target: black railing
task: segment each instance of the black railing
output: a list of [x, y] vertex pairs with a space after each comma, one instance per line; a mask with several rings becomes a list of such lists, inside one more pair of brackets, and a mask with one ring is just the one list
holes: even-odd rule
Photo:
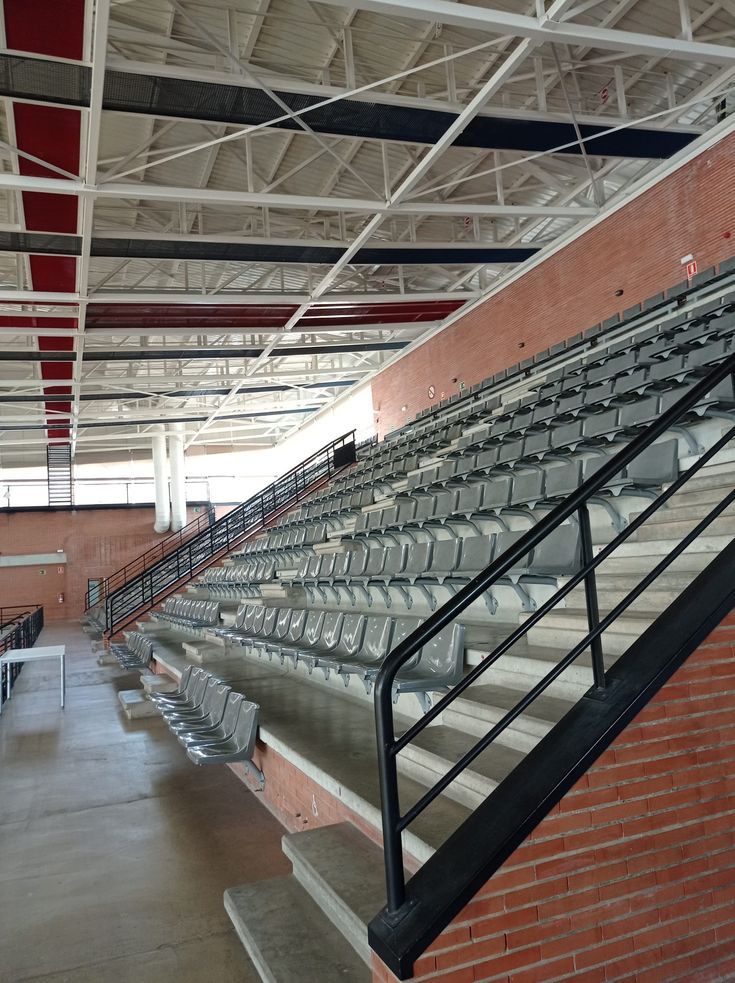
[[104, 578], [95, 586], [85, 592], [85, 610], [95, 607], [103, 601], [106, 597], [122, 587], [175, 551], [203, 530], [215, 523], [215, 511], [211, 503], [207, 503], [205, 511], [177, 532], [166, 537], [108, 577]]
[[[176, 586], [189, 579], [216, 557], [233, 549], [242, 539], [260, 530], [285, 510], [293, 506], [339, 470], [355, 461], [354, 431], [350, 431], [321, 448], [277, 480], [215, 522], [194, 532], [154, 562], [141, 565], [137, 573], [104, 596], [104, 629], [109, 635], [120, 629], [143, 609], [160, 601]], [[142, 554], [141, 561], [149, 554]]]
[[[466, 585], [391, 652], [381, 667], [375, 686], [375, 707], [387, 895], [387, 907], [378, 917], [389, 926], [398, 924], [411, 908], [407, 900], [401, 834], [469, 765], [499, 737], [586, 649], [591, 651], [594, 687], [604, 696], [607, 681], [600, 637], [703, 531], [735, 500], [735, 489], [727, 494], [608, 614], [600, 618], [595, 573], [599, 566], [735, 437], [735, 427], [730, 428], [620, 533], [593, 556], [587, 505], [618, 473], [695, 408], [722, 380], [735, 377], [735, 356], [731, 356], [697, 382], [667, 412], [613, 456], [583, 484], [548, 513], [500, 557]], [[396, 737], [393, 710], [393, 687], [398, 672], [421, 648], [490, 588], [555, 529], [567, 520], [579, 522], [582, 553], [580, 569], [476, 666], [400, 737]], [[546, 616], [558, 603], [580, 584], [584, 584], [589, 633], [562, 659], [406, 812], [401, 814], [397, 776], [397, 756], [459, 696]]]
[[[44, 625], [43, 607], [39, 605], [22, 605], [18, 606], [0, 606], [0, 656], [12, 649], [29, 648], [34, 645]], [[8, 676], [11, 690], [22, 668], [22, 663], [14, 663], [10, 665], [3, 664], [0, 668], [0, 702], [4, 702], [6, 697]]]

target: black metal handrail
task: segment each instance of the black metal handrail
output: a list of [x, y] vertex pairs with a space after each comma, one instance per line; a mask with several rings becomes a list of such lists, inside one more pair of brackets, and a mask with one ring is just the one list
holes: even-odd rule
[[[12, 649], [30, 648], [34, 645], [44, 625], [44, 614], [42, 605], [0, 606], [0, 656]], [[5, 701], [7, 690], [8, 677], [11, 690], [22, 668], [23, 663], [13, 663], [9, 666], [4, 664], [0, 668], [0, 703]]]
[[256, 532], [286, 509], [291, 507], [313, 491], [317, 484], [331, 477], [345, 466], [354, 462], [354, 429], [329, 442], [265, 488], [212, 524], [200, 530], [106, 595], [104, 599], [104, 630], [112, 634], [145, 606], [152, 606], [185, 579], [189, 579], [216, 556], [228, 552], [243, 538]]
[[109, 576], [104, 578], [96, 587], [87, 590], [85, 594], [85, 611], [101, 602], [107, 595], [112, 593], [177, 549], [215, 521], [213, 508], [210, 503], [205, 513], [199, 515], [180, 530], [167, 536]]
[[[641, 594], [735, 499], [735, 489], [727, 495], [650, 571], [632, 591], [603, 618], [599, 619], [595, 569], [652, 516], [735, 436], [735, 426], [726, 432], [620, 533], [593, 556], [587, 504], [609, 481], [690, 411], [722, 380], [735, 376], [735, 356], [730, 356], [707, 374], [655, 422], [613, 456], [588, 479], [465, 586], [392, 651], [382, 665], [375, 684], [375, 707], [387, 896], [387, 906], [383, 917], [395, 924], [406, 913], [406, 890], [401, 833], [587, 648], [591, 651], [594, 685], [600, 692], [605, 690], [606, 678], [600, 636]], [[419, 720], [396, 739], [393, 710], [393, 686], [398, 672], [421, 648], [504, 575], [563, 522], [575, 516], [580, 524], [581, 567], [572, 577], [445, 695]], [[589, 633], [406, 812], [401, 816], [397, 777], [397, 756], [410, 742], [570, 592], [584, 581]]]

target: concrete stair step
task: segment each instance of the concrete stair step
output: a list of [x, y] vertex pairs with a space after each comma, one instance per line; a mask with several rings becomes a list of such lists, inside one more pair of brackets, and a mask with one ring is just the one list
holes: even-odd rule
[[223, 654], [221, 646], [213, 643], [207, 640], [183, 641], [183, 650], [191, 662], [198, 665], [202, 665], [212, 661], [221, 659]]
[[[516, 646], [511, 652], [501, 656], [489, 671], [494, 685], [512, 689], [528, 690], [535, 686], [569, 650], [569, 646], [563, 650], [549, 640], [549, 644], [537, 644], [533, 646], [534, 654], [525, 653], [522, 645]], [[556, 698], [575, 702], [582, 697], [593, 683], [591, 665], [586, 661], [584, 653], [577, 662], [565, 670], [547, 689], [546, 695]], [[469, 649], [466, 654], [466, 664], [475, 665], [489, 653], [485, 650]]]
[[[690, 514], [686, 517], [676, 509], [677, 515], [673, 516], [662, 513], [656, 522], [650, 521], [632, 533], [627, 542], [629, 544], [657, 542], [661, 540], [674, 540], [676, 544], [696, 526], [701, 516]], [[704, 534], [706, 538], [735, 535], [735, 513], [730, 513], [718, 517], [711, 522]], [[703, 515], [709, 510], [705, 509]]]
[[[586, 612], [575, 612], [573, 608], [561, 611], [547, 615], [539, 625], [529, 630], [529, 639], [541, 647], [548, 645], [554, 648], [561, 646], [569, 652], [588, 632]], [[655, 613], [642, 613], [633, 615], [627, 611], [610, 627], [604, 633], [602, 637], [603, 650], [608, 656], [621, 656], [655, 619]]]
[[141, 683], [146, 694], [157, 692], [165, 693], [174, 691], [178, 688], [176, 682], [166, 675], [147, 672], [141, 673]]
[[153, 703], [149, 700], [142, 690], [138, 689], [118, 692], [118, 698], [122, 709], [128, 720], [155, 716], [159, 713]]
[[350, 823], [345, 822], [307, 831], [285, 835], [282, 840], [283, 853], [292, 861], [293, 875], [366, 964], [370, 965], [371, 955], [367, 934], [367, 924], [385, 904], [385, 881], [383, 853], [380, 847], [369, 839]]
[[[680, 537], [675, 539], [660, 539], [642, 542], [630, 541], [621, 544], [609, 558], [604, 561], [599, 569], [606, 573], [633, 573], [641, 570], [648, 571], [680, 543]], [[709, 562], [713, 554], [719, 553], [729, 545], [732, 540], [732, 535], [712, 535], [705, 533], [689, 546], [668, 569], [671, 572], [687, 570], [701, 571]]]
[[294, 876], [266, 880], [227, 889], [224, 894], [225, 908], [261, 979], [267, 983], [293, 983], [298, 980], [328, 983], [369, 983], [373, 974], [349, 943]]
[[[427, 727], [399, 755], [397, 761], [400, 772], [429, 787], [435, 784], [476, 742], [473, 736], [443, 725]], [[471, 809], [475, 809], [520, 762], [524, 756], [524, 752], [496, 743], [485, 751], [447, 787], [443, 794], [454, 801]]]
[[[463, 696], [457, 698], [442, 715], [442, 722], [463, 733], [481, 737], [518, 704], [527, 691], [519, 690], [476, 682], [468, 688]], [[531, 750], [573, 706], [574, 702], [542, 695], [498, 737], [498, 742], [525, 753]], [[492, 679], [492, 668], [487, 672]]]

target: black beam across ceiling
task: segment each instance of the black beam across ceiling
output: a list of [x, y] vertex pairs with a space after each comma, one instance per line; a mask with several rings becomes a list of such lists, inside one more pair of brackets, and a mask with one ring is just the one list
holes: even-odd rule
[[[129, 401], [163, 397], [168, 398], [206, 397], [226, 395], [230, 392], [230, 387], [184, 389], [141, 392], [132, 391], [122, 392], [103, 392], [80, 394], [81, 402], [100, 401]], [[315, 383], [301, 383], [290, 385], [272, 385], [248, 387], [239, 390], [240, 395], [288, 392], [298, 389], [308, 390], [315, 389], [344, 388], [354, 385], [357, 379], [327, 381]], [[11, 394], [0, 394], [0, 403], [40, 403], [69, 402], [69, 395], [44, 393], [30, 394]]]
[[[330, 265], [338, 261], [344, 252], [344, 246], [283, 245], [218, 241], [197, 241], [196, 237], [186, 240], [160, 240], [104, 237], [91, 239], [90, 253], [92, 257], [163, 260], [185, 260]], [[444, 246], [422, 245], [408, 248], [370, 247], [358, 251], [351, 265], [429, 265], [436, 262], [446, 265], [485, 263], [490, 264], [521, 263], [537, 253], [539, 247], [506, 247], [494, 245], [473, 245], [448, 249]], [[2, 231], [0, 235], [0, 251], [48, 255], [81, 256], [81, 237], [73, 235]]]
[[[111, 350], [85, 349], [82, 358], [85, 362], [143, 361], [170, 360], [211, 360], [256, 358], [263, 354], [264, 348], [225, 348], [213, 346], [208, 348], [173, 348], [157, 349], [153, 348], [133, 349], [120, 348]], [[355, 342], [348, 345], [296, 345], [273, 348], [269, 357], [307, 356], [325, 354], [348, 354], [375, 351], [395, 351], [404, 348], [408, 342], [399, 341], [381, 342]], [[73, 362], [77, 358], [74, 351], [52, 351], [10, 350], [0, 352], [0, 361], [43, 362]]]
[[[204, 422], [209, 419], [209, 415], [197, 415], [195, 416], [164, 417], [127, 420], [121, 418], [109, 421], [99, 421], [85, 422], [79, 419], [79, 430], [98, 428], [144, 426], [165, 423], [195, 423]], [[262, 417], [267, 418], [312, 413], [323, 408], [319, 405], [296, 408], [285, 408], [280, 410], [254, 411], [220, 415], [216, 417], [218, 421], [229, 421], [241, 419], [254, 419]], [[54, 421], [44, 423], [1, 425], [2, 431], [23, 431], [52, 430], [64, 425], [60, 420], [66, 420], [65, 414], [59, 414], [59, 418]]]
[[[134, 73], [108, 69], [105, 75], [103, 102], [104, 110], [240, 125], [259, 125], [283, 115], [282, 107], [260, 88]], [[433, 145], [456, 119], [456, 113], [379, 102], [380, 94], [372, 93], [371, 102], [345, 98], [310, 112], [304, 118], [316, 133]], [[89, 106], [91, 69], [81, 65], [6, 54], [0, 56], [0, 95], [13, 98], [82, 107]], [[565, 153], [581, 153], [573, 123], [533, 119], [514, 119], [481, 115], [472, 120], [455, 141], [458, 146], [474, 148], [548, 152], [561, 145], [572, 144]], [[631, 126], [614, 132], [606, 126], [580, 125], [583, 138], [596, 137], [585, 147], [589, 154], [617, 157], [651, 159], [667, 158], [691, 142], [698, 133]], [[303, 110], [323, 100], [318, 96], [280, 90], [276, 94], [292, 111]], [[276, 124], [278, 129], [298, 130], [298, 121], [288, 119]]]

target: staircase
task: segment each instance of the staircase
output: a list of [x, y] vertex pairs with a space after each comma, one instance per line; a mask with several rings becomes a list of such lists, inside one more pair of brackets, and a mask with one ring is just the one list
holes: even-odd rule
[[67, 444], [52, 444], [47, 447], [47, 465], [48, 499], [49, 507], [56, 508], [70, 507], [73, 503], [73, 494], [71, 446]]
[[91, 605], [88, 593], [86, 599], [88, 621], [103, 631], [108, 638], [139, 618], [175, 590], [183, 586], [214, 561], [227, 553], [245, 539], [252, 536], [355, 460], [354, 431], [349, 431], [318, 450], [264, 489], [214, 522], [210, 514], [198, 518], [106, 579], [100, 589], [103, 603]]

